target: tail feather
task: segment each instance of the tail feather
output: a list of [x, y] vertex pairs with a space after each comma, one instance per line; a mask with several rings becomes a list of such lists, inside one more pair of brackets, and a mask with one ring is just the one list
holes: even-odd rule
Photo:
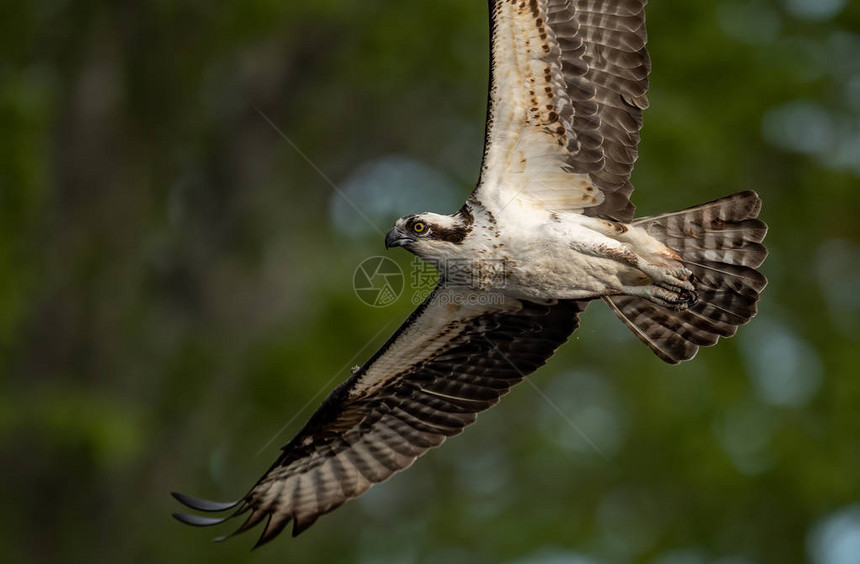
[[767, 249], [761, 244], [767, 232], [767, 226], [757, 218], [761, 208], [761, 200], [755, 192], [745, 191], [689, 209], [636, 220], [634, 224], [665, 244], [679, 255], [685, 265], [695, 276], [698, 302], [686, 310], [678, 311], [633, 296], [614, 296], [603, 299], [623, 322], [664, 361], [674, 364], [692, 358], [701, 346], [712, 346], [721, 338], [731, 337], [756, 314], [759, 294], [767, 284], [766, 277], [756, 270], [767, 256]]
[[686, 260], [685, 264], [692, 271], [699, 280], [698, 286], [716, 290], [728, 287], [734, 291], [747, 295], [756, 296], [763, 290], [767, 283], [766, 278], [756, 270], [746, 267], [729, 264], [712, 262], [698, 263]]
[[637, 337], [647, 345], [664, 361], [675, 364], [681, 360], [692, 358], [696, 353], [699, 346], [707, 346], [715, 344], [717, 338], [709, 339], [714, 333], [706, 328], [697, 327], [693, 318], [684, 319], [676, 312], [643, 299], [630, 296], [617, 296], [603, 299], [613, 311], [633, 332]]

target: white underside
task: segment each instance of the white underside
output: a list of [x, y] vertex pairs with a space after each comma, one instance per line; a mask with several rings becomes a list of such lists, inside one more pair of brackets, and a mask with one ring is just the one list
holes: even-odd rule
[[581, 299], [629, 292], [631, 287], [648, 285], [651, 281], [642, 272], [618, 255], [631, 252], [647, 261], [666, 260], [666, 247], [640, 228], [628, 224], [622, 225], [572, 212], [554, 212], [522, 206], [516, 202], [498, 216], [494, 231], [481, 224], [480, 216], [471, 233], [459, 250], [465, 259], [477, 257], [489, 263], [504, 261], [506, 277], [493, 278], [479, 289], [501, 291], [509, 296], [536, 299]]

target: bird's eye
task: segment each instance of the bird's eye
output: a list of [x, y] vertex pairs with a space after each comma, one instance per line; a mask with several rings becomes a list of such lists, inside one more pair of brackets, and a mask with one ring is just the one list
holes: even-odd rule
[[423, 222], [418, 222], [414, 224], [412, 228], [414, 232], [418, 233], [422, 233], [426, 230], [426, 226]]

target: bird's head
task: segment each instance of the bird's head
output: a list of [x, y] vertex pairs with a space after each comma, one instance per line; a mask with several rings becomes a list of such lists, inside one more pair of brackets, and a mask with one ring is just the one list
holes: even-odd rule
[[403, 247], [414, 254], [426, 260], [448, 258], [459, 244], [460, 245], [472, 229], [472, 215], [464, 209], [452, 215], [443, 215], [432, 213], [424, 213], [406, 216], [397, 220], [394, 227], [388, 232], [385, 238], [386, 249], [394, 247]]

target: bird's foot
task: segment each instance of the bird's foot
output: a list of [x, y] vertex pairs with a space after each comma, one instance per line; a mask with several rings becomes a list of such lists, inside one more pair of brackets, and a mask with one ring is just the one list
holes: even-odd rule
[[695, 305], [698, 301], [698, 297], [695, 291], [692, 291], [675, 287], [666, 287], [659, 285], [652, 284], [644, 286], [624, 287], [624, 293], [630, 295], [642, 298], [657, 304], [676, 311], [681, 311], [689, 308]]
[[695, 285], [696, 279], [692, 272], [680, 263], [675, 261], [668, 263], [649, 263], [640, 260], [636, 267], [650, 278], [652, 282], [656, 285], [671, 291], [679, 292], [684, 291], [695, 293]]
[[643, 297], [675, 310], [683, 310], [695, 305], [698, 301], [695, 285], [696, 279], [691, 271], [678, 262], [674, 261], [668, 264], [643, 263], [638, 265], [639, 269], [651, 279], [652, 284], [644, 287]]
[[696, 292], [684, 289], [670, 288], [656, 285], [650, 287], [651, 292], [647, 298], [656, 303], [677, 311], [685, 310], [695, 305], [698, 301], [698, 296]]

